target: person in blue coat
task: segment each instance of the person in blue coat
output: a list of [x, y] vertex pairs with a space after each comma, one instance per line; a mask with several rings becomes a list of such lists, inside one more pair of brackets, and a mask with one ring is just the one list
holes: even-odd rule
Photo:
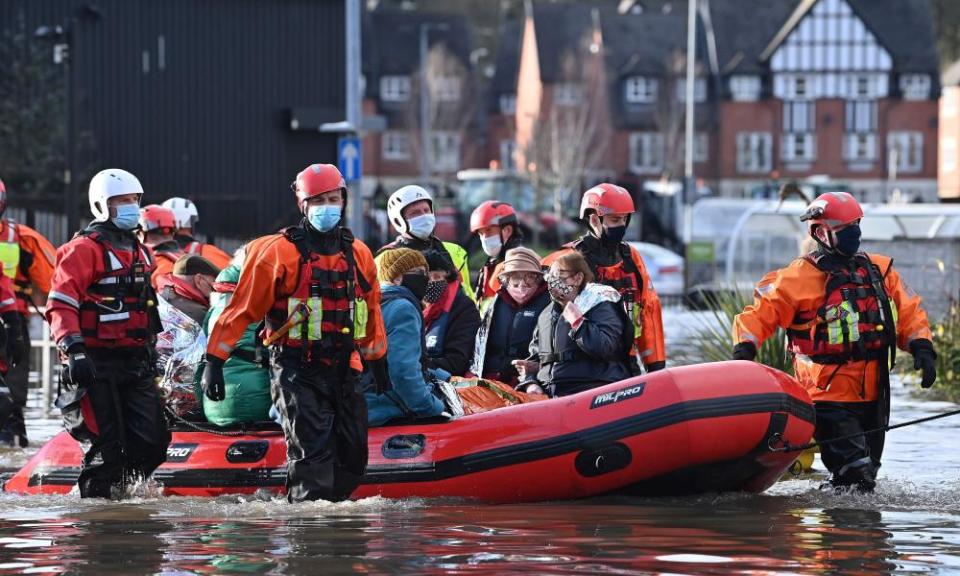
[[432, 379], [427, 366], [425, 350], [422, 311], [421, 305], [428, 283], [427, 262], [422, 253], [408, 248], [398, 248], [382, 254], [379, 262], [378, 277], [381, 284], [381, 309], [387, 336], [387, 368], [390, 384], [390, 390], [382, 394], [366, 392], [369, 426], [379, 426], [397, 418], [412, 419], [438, 416], [445, 412], [445, 404], [433, 391]]

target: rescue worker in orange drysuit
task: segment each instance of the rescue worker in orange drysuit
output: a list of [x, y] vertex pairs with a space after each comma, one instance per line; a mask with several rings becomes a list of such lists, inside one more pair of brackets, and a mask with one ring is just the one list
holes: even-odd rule
[[250, 324], [266, 319], [265, 342], [272, 346], [272, 400], [280, 414], [288, 448], [287, 496], [291, 502], [320, 499], [335, 501], [347, 499], [360, 482], [367, 463], [367, 413], [359, 378], [367, 361], [379, 382], [385, 381], [386, 338], [380, 310], [380, 290], [371, 250], [341, 225], [347, 201], [347, 187], [336, 166], [316, 163], [301, 171], [293, 185], [303, 222], [250, 243], [233, 297], [211, 329], [202, 384], [207, 397], [215, 401], [225, 398], [223, 365]]
[[660, 302], [640, 253], [622, 240], [635, 207], [629, 192], [620, 186], [604, 183], [587, 190], [582, 197], [579, 217], [588, 224], [588, 234], [543, 259], [543, 267], [548, 268], [561, 254], [574, 250], [584, 255], [598, 283], [613, 287], [619, 291], [634, 333], [634, 348], [631, 353], [630, 369], [637, 373], [641, 363], [648, 373], [664, 368], [666, 359]]
[[[922, 370], [921, 386], [928, 389], [936, 379], [935, 355], [928, 321], [919, 296], [902, 282], [889, 257], [859, 251], [863, 210], [848, 192], [830, 192], [812, 202], [800, 220], [808, 222], [810, 236], [815, 239], [818, 249], [794, 260], [790, 265], [767, 275], [757, 286], [755, 301], [734, 319], [734, 359], [754, 360], [759, 346], [780, 327], [786, 330], [797, 378], [811, 394], [816, 412], [815, 438], [821, 442], [821, 458], [832, 475], [830, 482], [834, 487], [853, 487], [861, 491], [873, 491], [884, 443], [884, 432], [862, 433], [887, 426], [889, 417], [889, 370], [893, 365], [897, 346], [912, 353], [915, 369]], [[851, 434], [852, 438], [833, 440]]]

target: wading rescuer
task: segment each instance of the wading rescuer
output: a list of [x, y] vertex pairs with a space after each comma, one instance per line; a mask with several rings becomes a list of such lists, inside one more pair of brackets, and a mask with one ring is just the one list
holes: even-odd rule
[[492, 301], [500, 288], [499, 268], [504, 261], [507, 251], [522, 246], [523, 235], [518, 225], [517, 213], [509, 203], [493, 200], [482, 202], [472, 213], [470, 219], [470, 232], [478, 235], [483, 252], [489, 257], [480, 270], [475, 291], [478, 306], [482, 314], [486, 308]]
[[46, 301], [53, 275], [56, 252], [51, 243], [38, 232], [9, 218], [3, 218], [7, 207], [7, 195], [4, 183], [0, 180], [0, 261], [3, 267], [3, 274], [13, 282], [17, 298], [16, 309], [2, 315], [9, 338], [14, 336], [14, 329], [20, 332], [15, 341], [16, 346], [8, 357], [8, 372], [6, 379], [13, 405], [12, 414], [6, 427], [0, 428], [0, 442], [22, 447], [28, 446], [23, 410], [27, 400], [30, 355], [29, 316], [32, 308]]
[[77, 441], [89, 442], [78, 481], [81, 497], [121, 497], [127, 484], [148, 477], [165, 459], [170, 438], [156, 381], [155, 342], [160, 326], [155, 294], [149, 280], [154, 267], [150, 250], [139, 242], [134, 233], [139, 219], [139, 202], [144, 192], [137, 178], [122, 169], [107, 169], [94, 176], [89, 185], [89, 202], [94, 221], [58, 250], [55, 273], [45, 312], [65, 366], [61, 374], [60, 393], [57, 403], [63, 413], [65, 427]]
[[[928, 389], [936, 379], [935, 355], [928, 321], [919, 296], [902, 282], [889, 257], [859, 251], [863, 211], [851, 194], [831, 191], [812, 202], [800, 220], [807, 222], [810, 236], [816, 241], [817, 249], [793, 261], [790, 265], [766, 276], [757, 287], [755, 301], [736, 317], [733, 330], [734, 359], [754, 360], [759, 346], [780, 327], [786, 329], [798, 380], [806, 387], [814, 402], [816, 414], [815, 438], [820, 444], [822, 460], [832, 475], [830, 482], [835, 487], [854, 487], [864, 492], [873, 490], [884, 444], [884, 432], [857, 435], [889, 424], [889, 369], [893, 366], [897, 347], [912, 352], [915, 369], [922, 370], [921, 386]], [[832, 441], [850, 434], [854, 437]]]
[[230, 256], [212, 244], [200, 242], [194, 238], [194, 228], [199, 219], [198, 211], [195, 204], [188, 199], [173, 196], [162, 203], [163, 207], [173, 211], [175, 216], [178, 228], [175, 234], [175, 239], [184, 254], [196, 254], [202, 256], [214, 264], [217, 268], [222, 269], [228, 266], [231, 260]]
[[445, 251], [449, 254], [452, 261], [461, 278], [463, 291], [471, 300], [476, 301], [476, 297], [472, 288], [468, 266], [468, 254], [462, 247], [454, 243], [442, 241], [434, 235], [435, 221], [433, 198], [426, 189], [416, 185], [408, 185], [397, 190], [388, 198], [387, 207], [389, 221], [400, 235], [392, 242], [380, 248], [377, 254], [378, 263], [380, 255], [389, 250], [402, 247], [410, 248], [424, 253], [430, 250]]
[[648, 373], [664, 368], [666, 359], [660, 302], [640, 254], [623, 240], [631, 216], [635, 211], [634, 203], [629, 193], [622, 187], [604, 182], [586, 191], [581, 201], [580, 217], [588, 226], [588, 233], [542, 260], [544, 267], [549, 267], [562, 254], [574, 250], [583, 254], [598, 283], [613, 287], [619, 291], [634, 333], [634, 349], [631, 354], [636, 355], [631, 364], [631, 370], [637, 373], [641, 362]]
[[250, 242], [233, 297], [211, 329], [202, 384], [208, 398], [217, 402], [225, 397], [223, 365], [250, 324], [266, 319], [265, 344], [272, 346], [272, 399], [280, 415], [286, 439], [288, 463], [287, 494], [291, 502], [319, 499], [337, 501], [347, 499], [359, 483], [367, 462], [367, 409], [358, 381], [364, 368], [361, 357], [385, 383], [386, 338], [380, 308], [380, 290], [372, 254], [367, 246], [341, 225], [348, 198], [346, 185], [336, 166], [316, 163], [301, 171], [293, 185], [299, 208], [304, 217], [301, 224]]

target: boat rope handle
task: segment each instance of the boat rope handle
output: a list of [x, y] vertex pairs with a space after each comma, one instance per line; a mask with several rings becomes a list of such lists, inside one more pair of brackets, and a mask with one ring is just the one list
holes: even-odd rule
[[770, 452], [797, 452], [840, 441], [880, 432], [890, 431], [895, 429], [953, 416], [960, 415], [960, 409], [953, 411], [926, 417], [870, 430], [819, 441], [815, 441], [799, 446], [794, 446], [784, 439], [781, 433], [775, 433], [768, 438], [767, 447]]
[[252, 437], [271, 437], [276, 435], [276, 432], [270, 431], [248, 431], [244, 430], [234, 431], [228, 431], [216, 430], [185, 419], [180, 416], [167, 406], [163, 407], [171, 419], [197, 432], [203, 432], [225, 437], [241, 437], [245, 436]]

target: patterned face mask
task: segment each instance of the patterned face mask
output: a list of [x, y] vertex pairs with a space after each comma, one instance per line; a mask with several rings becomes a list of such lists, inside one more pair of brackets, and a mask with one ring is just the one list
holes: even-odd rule
[[447, 282], [443, 280], [439, 280], [437, 281], [432, 281], [428, 282], [425, 294], [423, 300], [428, 303], [435, 303], [439, 301], [446, 290]]
[[543, 276], [547, 284], [552, 297], [556, 300], [562, 300], [567, 298], [574, 293], [574, 287], [568, 284], [562, 279], [548, 272]]

